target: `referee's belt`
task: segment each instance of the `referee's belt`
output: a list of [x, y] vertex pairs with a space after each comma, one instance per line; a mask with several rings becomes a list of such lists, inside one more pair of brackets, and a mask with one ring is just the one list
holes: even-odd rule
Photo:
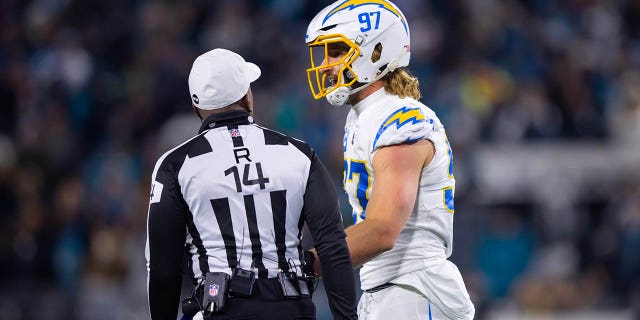
[[386, 283], [369, 289], [364, 290], [365, 293], [374, 293], [390, 287], [396, 285], [392, 283]]
[[[236, 298], [245, 299], [259, 299], [265, 301], [282, 301], [286, 299], [283, 294], [281, 286], [277, 278], [269, 278], [267, 279], [256, 279], [254, 286], [254, 294], [250, 297], [239, 297], [231, 296], [232, 299]], [[309, 284], [309, 289], [312, 293], [313, 287]], [[298, 281], [305, 281], [307, 280], [298, 279]]]

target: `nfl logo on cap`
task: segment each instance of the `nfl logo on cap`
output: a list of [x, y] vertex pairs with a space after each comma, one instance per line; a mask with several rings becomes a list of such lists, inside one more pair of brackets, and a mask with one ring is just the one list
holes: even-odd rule
[[214, 297], [218, 295], [219, 287], [219, 285], [217, 284], [213, 284], [209, 286], [209, 295], [212, 297]]

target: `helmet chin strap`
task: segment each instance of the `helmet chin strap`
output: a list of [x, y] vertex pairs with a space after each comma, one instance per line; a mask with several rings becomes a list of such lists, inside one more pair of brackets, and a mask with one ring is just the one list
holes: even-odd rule
[[329, 103], [334, 106], [339, 106], [344, 105], [347, 101], [351, 93], [348, 87], [340, 87], [326, 95], [326, 98]]
[[352, 90], [348, 87], [341, 86], [333, 91], [326, 95], [326, 98], [329, 103], [334, 106], [339, 106], [344, 105], [347, 101], [350, 95], [354, 94], [364, 89], [385, 76], [390, 72], [394, 71], [399, 67], [399, 63], [397, 59], [392, 59], [385, 69], [370, 82], [366, 83], [359, 87]]

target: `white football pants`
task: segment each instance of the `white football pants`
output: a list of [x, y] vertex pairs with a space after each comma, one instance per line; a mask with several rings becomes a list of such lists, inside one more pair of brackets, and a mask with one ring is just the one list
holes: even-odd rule
[[473, 319], [475, 310], [464, 285], [461, 274], [455, 265], [446, 259], [442, 263], [402, 276], [391, 281], [397, 285], [372, 293], [363, 292], [358, 305], [358, 315], [360, 320], [386, 320], [390, 319], [397, 320], [405, 319], [428, 320], [442, 320], [446, 319], [465, 320]]

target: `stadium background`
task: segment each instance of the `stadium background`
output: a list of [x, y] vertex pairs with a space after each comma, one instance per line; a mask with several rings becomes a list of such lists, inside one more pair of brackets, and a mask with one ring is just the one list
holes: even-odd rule
[[[263, 75], [254, 85], [257, 122], [310, 142], [329, 166], [339, 192], [342, 175], [341, 137], [346, 109], [311, 100], [304, 71], [309, 57], [304, 38], [307, 22], [330, 1], [253, 0], [215, 1], [156, 1], [2, 0], [0, 10], [0, 319], [146, 319], [146, 271], [143, 253], [150, 172], [158, 155], [196, 132], [199, 122], [191, 110], [186, 80], [194, 57], [217, 46], [234, 50], [261, 66]], [[454, 152], [457, 187], [454, 255], [477, 307], [477, 319], [637, 319], [640, 315], [640, 44], [640, 1], [552, 0], [396, 0], [408, 19], [412, 33], [412, 72], [420, 78], [424, 103], [436, 111], [446, 126]], [[322, 292], [317, 295], [319, 319], [330, 318]], [[348, 205], [343, 203], [345, 222], [351, 221]]]

